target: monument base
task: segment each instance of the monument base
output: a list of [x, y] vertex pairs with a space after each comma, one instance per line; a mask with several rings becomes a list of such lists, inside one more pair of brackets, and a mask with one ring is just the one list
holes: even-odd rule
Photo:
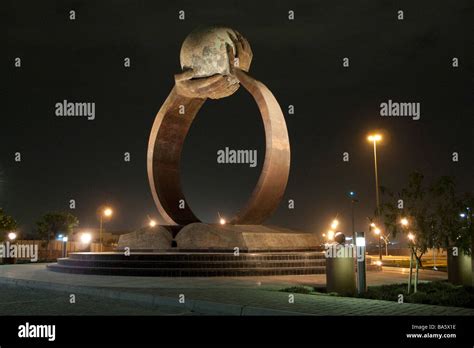
[[326, 257], [319, 245], [315, 234], [300, 232], [282, 228], [257, 225], [213, 225], [201, 223], [194, 223], [181, 228], [166, 226], [148, 227], [120, 236], [118, 251], [102, 253], [71, 253], [68, 258], [59, 258], [58, 263], [47, 266], [49, 270], [66, 273], [136, 276], [184, 277], [247, 276], [308, 275], [325, 273]]

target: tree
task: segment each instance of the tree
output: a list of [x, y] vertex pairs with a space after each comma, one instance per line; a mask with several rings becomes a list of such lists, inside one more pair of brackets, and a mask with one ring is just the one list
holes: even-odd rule
[[16, 220], [11, 216], [5, 213], [3, 209], [1, 207], [0, 210], [0, 232], [4, 233], [7, 232], [16, 230], [18, 226]]
[[49, 241], [55, 238], [57, 234], [62, 233], [60, 234], [68, 235], [72, 232], [73, 228], [79, 226], [79, 221], [77, 217], [69, 213], [59, 212], [51, 212], [53, 213], [48, 213], [42, 216], [40, 220], [36, 222], [37, 228], [38, 236], [42, 239]]
[[[467, 194], [461, 196], [456, 193], [455, 180], [450, 177], [444, 176], [430, 184], [426, 183], [422, 174], [414, 171], [409, 177], [407, 186], [396, 194], [385, 187], [381, 187], [381, 192], [384, 198], [388, 198], [381, 206], [380, 212], [387, 230], [394, 236], [402, 232], [406, 234], [412, 234], [413, 238], [408, 245], [412, 250], [418, 264], [422, 266], [422, 257], [429, 248], [448, 248], [455, 245], [464, 252], [470, 252], [472, 240], [472, 226], [466, 229], [465, 222], [460, 219], [459, 213], [462, 207], [469, 207], [469, 195]], [[409, 223], [404, 227], [400, 222], [402, 218], [406, 218]], [[418, 268], [415, 277], [415, 290], [418, 277]]]

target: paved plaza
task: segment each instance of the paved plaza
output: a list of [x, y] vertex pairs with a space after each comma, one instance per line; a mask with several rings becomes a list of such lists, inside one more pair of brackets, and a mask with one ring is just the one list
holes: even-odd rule
[[[60, 302], [65, 306], [71, 306], [68, 302], [70, 294], [76, 294], [76, 304], [83, 303], [82, 309], [66, 310], [67, 314], [128, 314], [185, 315], [194, 314], [211, 315], [215, 314], [238, 315], [474, 315], [474, 309], [404, 303], [375, 300], [339, 297], [323, 294], [292, 294], [278, 291], [291, 286], [308, 286], [325, 287], [325, 275], [250, 277], [176, 278], [156, 277], [135, 277], [67, 274], [52, 272], [46, 269], [46, 264], [30, 264], [26, 265], [0, 265], [0, 283], [4, 289], [18, 289], [19, 293], [24, 293], [24, 300], [12, 300], [7, 296], [0, 296], [0, 314], [14, 314], [15, 301], [21, 302], [19, 314], [43, 315], [37, 301], [58, 307]], [[376, 285], [407, 282], [407, 269], [385, 267], [383, 271], [367, 273], [368, 286]], [[420, 281], [442, 280], [447, 278], [446, 272], [420, 270]], [[100, 298], [104, 298], [104, 306], [88, 305]], [[42, 297], [30, 296], [35, 292], [27, 289], [35, 289]], [[109, 306], [117, 306], [117, 313], [110, 312]], [[294, 295], [294, 302], [289, 298]]]

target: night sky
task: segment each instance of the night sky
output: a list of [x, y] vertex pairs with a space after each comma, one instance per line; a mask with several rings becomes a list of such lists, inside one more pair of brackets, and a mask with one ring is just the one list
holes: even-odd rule
[[[220, 24], [235, 28], [249, 40], [254, 54], [250, 74], [268, 86], [279, 102], [285, 114], [291, 145], [291, 166], [289, 182], [282, 204], [267, 223], [319, 233], [326, 231], [331, 219], [338, 214], [342, 231], [350, 231], [350, 202], [346, 192], [356, 190], [360, 202], [357, 208], [356, 230], [366, 230], [366, 217], [373, 214], [375, 201], [372, 146], [365, 138], [373, 128], [382, 131], [385, 138], [378, 148], [380, 184], [399, 190], [412, 170], [419, 170], [430, 179], [443, 175], [454, 175], [461, 191], [473, 191], [473, 31], [474, 3], [470, 1], [277, 1], [151, 1], [2, 1], [2, 31], [8, 34], [2, 39], [1, 60], [2, 102], [0, 130], [0, 206], [19, 221], [23, 232], [31, 229], [38, 218], [47, 211], [69, 211], [69, 199], [76, 199], [76, 209], [70, 212], [78, 216], [82, 227], [97, 227], [96, 209], [105, 202], [114, 208], [115, 214], [107, 229], [132, 230], [147, 224], [147, 216], [159, 218], [148, 185], [146, 170], [147, 141], [155, 116], [174, 84], [173, 75], [180, 72], [179, 49], [186, 35], [199, 25]], [[196, 215], [206, 222], [217, 222], [217, 212], [230, 218], [248, 199], [258, 179], [264, 155], [263, 125], [255, 101], [241, 88], [234, 96], [216, 101], [208, 100], [199, 113], [186, 140], [182, 158], [182, 181], [187, 200]], [[421, 120], [415, 121], [408, 117], [380, 117], [380, 104], [390, 99], [398, 102], [421, 102]], [[64, 100], [75, 102], [96, 102], [96, 119], [90, 122], [84, 117], [55, 117], [55, 104]], [[217, 164], [216, 151], [226, 148], [258, 150], [258, 166]], [[295, 210], [287, 209], [287, 199], [295, 199]], [[123, 67], [124, 57], [131, 57], [131, 68]], [[288, 104], [295, 105], [295, 115], [287, 115]], [[452, 57], [459, 57], [459, 68], [452, 68]], [[186, 20], [178, 20], [178, 10], [185, 10]], [[14, 162], [14, 152], [21, 152], [22, 162]], [[69, 10], [76, 10], [76, 21], [69, 20]], [[288, 10], [295, 10], [295, 21], [288, 20]], [[124, 152], [131, 152], [131, 163], [124, 162]], [[351, 66], [344, 68], [341, 61], [349, 56]], [[345, 150], [350, 154], [350, 162], [341, 161]], [[459, 152], [459, 163], [451, 162], [452, 154]], [[15, 57], [21, 57], [21, 69], [14, 66]], [[397, 12], [404, 10], [405, 20], [397, 20]]]

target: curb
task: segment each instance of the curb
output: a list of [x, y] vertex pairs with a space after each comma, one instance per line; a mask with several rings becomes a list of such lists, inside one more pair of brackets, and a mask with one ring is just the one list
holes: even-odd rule
[[13, 287], [14, 286], [36, 289], [42, 289], [63, 292], [76, 293], [132, 302], [148, 305], [173, 307], [178, 308], [183, 308], [196, 313], [208, 315], [252, 316], [308, 316], [315, 315], [308, 313], [287, 311], [261, 307], [257, 307], [200, 300], [187, 299], [185, 304], [179, 303], [177, 298], [148, 294], [133, 293], [105, 288], [100, 288], [81, 286], [76, 286], [47, 282], [8, 278], [0, 278], [0, 284]]

